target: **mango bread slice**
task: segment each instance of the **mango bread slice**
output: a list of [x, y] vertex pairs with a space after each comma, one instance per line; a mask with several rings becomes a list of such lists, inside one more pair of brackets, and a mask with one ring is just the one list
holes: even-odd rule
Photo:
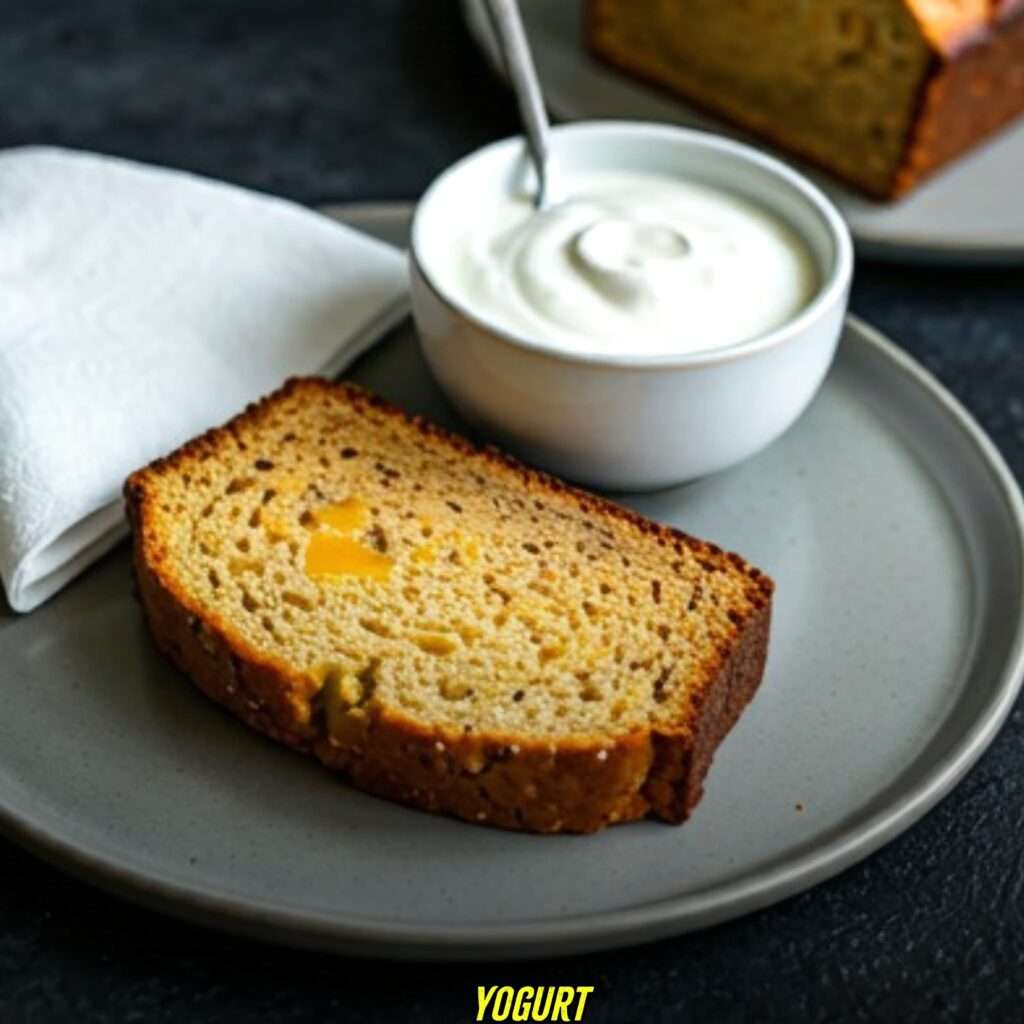
[[698, 803], [712, 755], [760, 684], [766, 654], [773, 584], [740, 557], [651, 521], [405, 414], [353, 386], [301, 378], [129, 478], [125, 488], [141, 602], [156, 644], [206, 693], [251, 726], [282, 743], [313, 754], [361, 789], [414, 806], [511, 829], [584, 832], [648, 815], [681, 823]]

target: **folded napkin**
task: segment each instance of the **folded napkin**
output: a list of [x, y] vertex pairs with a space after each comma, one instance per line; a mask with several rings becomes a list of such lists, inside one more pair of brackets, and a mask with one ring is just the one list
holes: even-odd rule
[[399, 252], [294, 204], [186, 174], [94, 155], [47, 148], [26, 148], [0, 153], [0, 573], [11, 607], [25, 612], [42, 603], [115, 543], [125, 530], [119, 490], [128, 473], [234, 413], [293, 374], [336, 374], [406, 313], [405, 259]]

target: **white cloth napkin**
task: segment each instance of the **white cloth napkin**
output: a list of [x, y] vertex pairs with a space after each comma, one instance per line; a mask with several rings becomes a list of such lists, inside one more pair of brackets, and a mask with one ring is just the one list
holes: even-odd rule
[[405, 258], [397, 251], [292, 203], [185, 174], [84, 153], [36, 147], [0, 152], [0, 573], [11, 608], [28, 612], [52, 595], [114, 544], [124, 531], [120, 489], [129, 472], [234, 414], [293, 374], [335, 374], [402, 318], [407, 310]]

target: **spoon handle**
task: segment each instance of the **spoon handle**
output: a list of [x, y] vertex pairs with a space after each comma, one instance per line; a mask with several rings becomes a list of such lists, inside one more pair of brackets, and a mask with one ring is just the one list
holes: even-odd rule
[[547, 173], [549, 124], [534, 64], [516, 0], [487, 0], [488, 8], [509, 77], [515, 91], [529, 149], [538, 179], [538, 188], [533, 202], [538, 209], [544, 205], [547, 186]]

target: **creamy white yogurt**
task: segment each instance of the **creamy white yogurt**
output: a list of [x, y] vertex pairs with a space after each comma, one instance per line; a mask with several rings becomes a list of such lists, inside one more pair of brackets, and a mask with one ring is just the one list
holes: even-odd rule
[[718, 188], [670, 177], [643, 173], [607, 172], [576, 176], [561, 185], [567, 199], [537, 213], [526, 196], [512, 196], [481, 211], [472, 228], [454, 240], [446, 259], [434, 266], [441, 285], [479, 315], [508, 330], [575, 352], [642, 355], [681, 354], [729, 346], [761, 335], [787, 322], [811, 300], [818, 283], [814, 260], [805, 243], [786, 223], [748, 200]]

